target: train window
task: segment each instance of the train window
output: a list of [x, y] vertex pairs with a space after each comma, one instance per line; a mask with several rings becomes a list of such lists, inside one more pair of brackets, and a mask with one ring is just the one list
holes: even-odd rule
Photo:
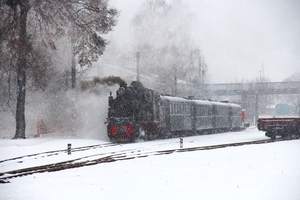
[[176, 114], [176, 106], [177, 105], [173, 104], [173, 114]]
[[221, 111], [219, 107], [216, 107], [216, 115], [220, 115], [221, 113]]
[[222, 108], [222, 115], [225, 115], [226, 113], [226, 108]]
[[173, 114], [176, 114], [176, 104], [173, 104]]
[[220, 106], [219, 106], [217, 110], [219, 116], [220, 114], [220, 116], [224, 115], [224, 108]]
[[189, 114], [189, 111], [187, 103], [185, 106], [185, 113], [188, 114]]
[[176, 106], [177, 105], [173, 104], [173, 114], [176, 114]]
[[176, 104], [174, 104], [173, 107], [173, 114], [176, 114]]
[[183, 105], [179, 104], [179, 113], [177, 114], [182, 114], [182, 106]]
[[203, 114], [203, 110], [202, 106], [197, 106], [196, 109], [196, 115], [198, 116], [202, 116]]
[[204, 116], [207, 116], [207, 107], [204, 107], [204, 113], [203, 111]]
[[174, 104], [174, 114], [177, 114], [177, 106], [178, 105]]
[[200, 109], [199, 105], [196, 109], [196, 115], [199, 116], [200, 116]]

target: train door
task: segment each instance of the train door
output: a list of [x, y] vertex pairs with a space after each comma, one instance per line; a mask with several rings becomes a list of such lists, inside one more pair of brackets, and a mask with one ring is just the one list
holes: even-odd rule
[[217, 111], [217, 107], [218, 106], [214, 105], [212, 107], [212, 126], [213, 132], [216, 127], [216, 119]]
[[163, 101], [159, 102], [159, 109], [158, 107], [159, 111], [159, 121], [161, 126], [165, 126], [166, 125], [165, 112], [165, 106], [163, 102], [161, 102]]
[[229, 109], [228, 112], [228, 118], [229, 130], [232, 129], [233, 125], [233, 121], [234, 115], [233, 108], [231, 107], [227, 108]]
[[167, 129], [170, 129], [170, 101], [168, 100], [163, 100], [159, 102], [159, 121], [161, 126], [166, 126]]

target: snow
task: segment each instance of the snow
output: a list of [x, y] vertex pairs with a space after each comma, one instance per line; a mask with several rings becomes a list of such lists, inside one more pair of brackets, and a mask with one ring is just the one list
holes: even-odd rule
[[[10, 179], [10, 183], [0, 184], [0, 199], [7, 200], [30, 199], [34, 200], [49, 199], [70, 199], [74, 200], [81, 199], [141, 199], [145, 200], [150, 199], [249, 199], [295, 200], [299, 199], [300, 193], [299, 187], [300, 183], [300, 140], [293, 140], [273, 143], [224, 148], [220, 149], [186, 152], [176, 152], [164, 155], [156, 155], [150, 153], [148, 157], [125, 160], [54, 172], [36, 174]], [[138, 151], [144, 153], [179, 148], [179, 138], [148, 141], [141, 141], [131, 144], [124, 144], [74, 152], [70, 156], [65, 152], [60, 152], [56, 155], [45, 156], [49, 154], [22, 158], [7, 162], [0, 163], [0, 173], [21, 168], [40, 165], [89, 156], [87, 159], [93, 159], [101, 154], [109, 154], [113, 152], [127, 151], [133, 154]], [[39, 138], [20, 140], [12, 140], [4, 139], [0, 140], [0, 160], [31, 154], [68, 148], [66, 144], [71, 143], [73, 148], [83, 146], [101, 144], [108, 144], [108, 141], [88, 139], [64, 138], [53, 137], [49, 135]], [[209, 135], [203, 135], [183, 138], [184, 148], [255, 140], [266, 139], [263, 132], [258, 131], [254, 126], [243, 131]]]

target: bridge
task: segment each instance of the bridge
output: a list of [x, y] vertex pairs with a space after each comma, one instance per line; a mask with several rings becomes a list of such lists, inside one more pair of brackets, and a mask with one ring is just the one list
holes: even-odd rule
[[208, 84], [207, 83], [206, 88], [213, 92], [213, 95], [218, 96], [224, 96], [243, 95], [244, 93], [253, 94], [263, 95], [280, 94], [300, 94], [300, 82], [259, 82], [257, 83], [244, 83], [222, 84]]
[[[296, 94], [300, 95], [300, 82], [259, 82], [257, 83], [244, 83], [222, 84], [209, 84], [205, 85], [205, 89], [206, 89], [212, 93], [212, 96], [234, 96], [236, 95], [241, 96], [241, 106], [247, 110], [248, 120], [255, 124], [258, 118], [259, 114], [259, 96], [266, 95], [273, 95], [284, 94], [282, 95]], [[298, 101], [300, 102], [300, 98]]]

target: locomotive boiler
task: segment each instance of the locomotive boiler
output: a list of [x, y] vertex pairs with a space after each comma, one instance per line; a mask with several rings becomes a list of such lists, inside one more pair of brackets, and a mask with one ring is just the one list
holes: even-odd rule
[[139, 138], [147, 140], [151, 140], [159, 138], [166, 138], [182, 136], [186, 136], [207, 133], [212, 133], [239, 130], [243, 129], [242, 114], [242, 109], [240, 105], [229, 103], [224, 103], [212, 101], [198, 100], [162, 95], [153, 90], [146, 88], [139, 81], [133, 81], [128, 87], [126, 83], [120, 83], [120, 88], [117, 90], [115, 99], [110, 93], [109, 100], [109, 105], [107, 123], [107, 132], [110, 139], [117, 142], [132, 142]]

